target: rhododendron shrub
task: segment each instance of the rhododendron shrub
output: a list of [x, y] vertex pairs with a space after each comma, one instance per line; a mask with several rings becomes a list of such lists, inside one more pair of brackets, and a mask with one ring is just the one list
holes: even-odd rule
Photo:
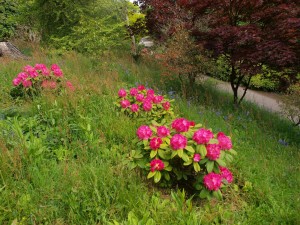
[[160, 122], [164, 119], [171, 119], [174, 117], [174, 113], [170, 103], [172, 100], [167, 99], [165, 96], [155, 94], [155, 90], [146, 88], [142, 85], [128, 89], [121, 88], [118, 92], [118, 96], [116, 102], [114, 103], [120, 111], [133, 118], [138, 118], [144, 121], [155, 120]]
[[233, 181], [233, 176], [231, 172], [227, 167], [236, 153], [232, 148], [232, 143], [230, 138], [222, 132], [215, 134], [209, 129], [203, 128], [201, 124], [197, 124], [184, 118], [177, 118], [170, 122], [162, 124], [153, 120], [151, 125], [142, 125], [137, 129], [136, 138], [133, 142], [138, 147], [131, 151], [129, 164], [132, 168], [139, 167], [148, 173], [148, 178], [154, 178], [154, 183], [159, 183], [163, 186], [170, 186], [184, 183], [186, 186], [194, 188], [194, 192], [199, 194], [203, 198], [217, 197], [221, 200], [222, 196], [221, 189], [224, 188]]
[[37, 64], [34, 66], [28, 65], [24, 66], [23, 70], [13, 79], [12, 83], [14, 87], [10, 93], [14, 96], [12, 97], [28, 96], [32, 97], [40, 94], [42, 90], [52, 90], [59, 91], [63, 88], [66, 88], [68, 90], [73, 91], [76, 89], [70, 81], [66, 80], [60, 67], [56, 64], [52, 64], [49, 69], [45, 64]]

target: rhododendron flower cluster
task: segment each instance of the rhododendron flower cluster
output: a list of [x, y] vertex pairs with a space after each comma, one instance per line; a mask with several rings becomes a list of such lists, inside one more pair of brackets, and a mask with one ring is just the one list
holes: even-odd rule
[[14, 87], [24, 91], [24, 92], [31, 91], [31, 94], [38, 94], [40, 89], [56, 89], [62, 86], [63, 81], [66, 88], [72, 91], [76, 90], [75, 89], [71, 82], [64, 79], [62, 69], [56, 64], [51, 65], [50, 70], [46, 65], [42, 64], [36, 64], [34, 67], [30, 65], [26, 65], [20, 73], [13, 79], [12, 83]]
[[138, 85], [140, 86], [130, 88], [129, 90], [122, 88], [118, 91], [118, 98], [115, 104], [121, 111], [132, 117], [138, 117], [145, 118], [149, 119], [149, 118], [157, 120], [167, 117], [172, 117], [174, 114], [171, 107], [170, 101], [162, 95], [157, 95], [153, 89], [147, 89], [142, 85]]
[[[201, 124], [198, 124], [185, 118], [176, 118], [169, 122], [165, 122], [161, 124], [153, 120], [150, 125], [142, 125], [137, 130], [137, 139], [133, 140], [138, 145], [138, 150], [134, 150], [132, 157], [134, 165], [149, 171], [148, 178], [153, 178], [156, 183], [160, 182], [165, 184], [174, 185], [179, 180], [183, 179], [195, 186], [195, 191], [199, 190], [200, 197], [216, 196], [222, 198], [221, 189], [233, 181], [233, 176], [226, 164], [231, 162], [236, 153], [232, 148], [231, 139], [222, 132], [215, 134], [209, 129], [203, 128]], [[145, 166], [141, 162], [148, 162]], [[152, 90], [147, 91], [152, 94]]]
[[163, 161], [162, 161], [158, 159], [155, 159], [151, 161], [150, 164], [150, 168], [151, 172], [163, 170], [164, 169], [164, 165]]
[[222, 176], [221, 174], [217, 174], [213, 172], [211, 173], [210, 173], [204, 176], [203, 181], [204, 184], [207, 189], [212, 191], [216, 191], [221, 187], [222, 181]]

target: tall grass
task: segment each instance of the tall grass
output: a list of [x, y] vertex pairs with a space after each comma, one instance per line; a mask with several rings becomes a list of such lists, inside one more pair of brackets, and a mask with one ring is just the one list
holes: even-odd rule
[[[10, 224], [15, 221], [25, 224], [137, 224], [227, 224], [298, 224], [300, 178], [299, 177], [299, 131], [273, 115], [256, 108], [250, 104], [245, 104], [242, 109], [235, 111], [229, 106], [230, 96], [217, 92], [207, 85], [197, 87], [203, 95], [187, 100], [180, 98], [178, 81], [167, 82], [160, 77], [160, 67], [154, 63], [141, 61], [137, 64], [130, 58], [121, 54], [104, 57], [100, 59], [92, 59], [73, 53], [63, 56], [33, 51], [30, 61], [7, 61], [0, 64], [1, 99], [0, 104], [0, 224]], [[140, 124], [116, 112], [112, 104], [118, 88], [125, 86], [133, 86], [136, 82], [145, 84], [165, 93], [172, 91], [170, 97], [176, 98], [176, 111], [183, 116], [201, 123], [215, 131], [222, 130], [232, 136], [235, 149], [239, 153], [234, 162], [235, 183], [226, 192], [222, 202], [200, 200], [196, 198], [192, 201], [181, 190], [166, 190], [155, 187], [138, 171], [128, 169], [124, 162], [130, 150], [134, 148], [131, 141], [135, 136], [136, 129]], [[27, 64], [37, 63], [56, 64], [61, 66], [66, 77], [74, 83], [77, 91], [56, 96], [47, 92], [32, 101], [14, 100], [9, 95], [12, 78]]]

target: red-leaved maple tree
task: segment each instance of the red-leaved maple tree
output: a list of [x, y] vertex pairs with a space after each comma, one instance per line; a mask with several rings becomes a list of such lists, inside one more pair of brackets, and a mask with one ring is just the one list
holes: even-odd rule
[[[251, 77], [259, 71], [262, 65], [266, 65], [273, 69], [278, 70], [289, 69], [290, 76], [296, 74], [300, 67], [300, 0], [197, 0], [179, 0], [177, 1], [168, 1], [171, 7], [177, 5], [184, 9], [192, 15], [188, 27], [198, 42], [203, 44], [205, 48], [212, 51], [215, 57], [224, 56], [231, 69], [228, 75], [234, 95], [234, 104], [238, 105], [243, 99], [251, 81]], [[140, 2], [144, 8], [150, 10], [151, 19], [150, 23], [156, 23], [155, 18], [161, 24], [174, 18], [170, 16], [166, 19], [158, 17], [161, 7], [165, 10], [160, 12], [162, 13], [166, 10], [164, 1], [150, 0], [142, 0]], [[243, 95], [239, 97], [238, 92], [241, 82], [246, 79], [247, 80]], [[208, 29], [199, 29], [199, 21], [207, 21]]]

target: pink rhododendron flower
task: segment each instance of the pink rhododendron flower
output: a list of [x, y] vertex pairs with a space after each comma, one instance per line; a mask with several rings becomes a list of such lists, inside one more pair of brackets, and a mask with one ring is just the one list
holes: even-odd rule
[[187, 143], [187, 138], [184, 136], [180, 134], [176, 134], [171, 138], [170, 142], [172, 149], [175, 150], [184, 149], [186, 147]]
[[32, 86], [32, 82], [29, 80], [23, 80], [22, 83], [23, 87], [28, 88], [26, 87], [31, 87]]
[[57, 83], [54, 81], [49, 81], [49, 88], [54, 89], [57, 87]]
[[151, 111], [152, 107], [152, 103], [148, 101], [144, 101], [143, 104], [143, 109], [146, 111]]
[[140, 85], [136, 88], [140, 91], [141, 91], [145, 90], [145, 86], [141, 85]]
[[41, 70], [42, 74], [42, 75], [47, 76], [51, 75], [50, 74], [50, 70], [48, 68], [44, 68]]
[[62, 71], [58, 65], [57, 64], [53, 64], [52, 66], [51, 64], [51, 70], [55, 76], [60, 77], [64, 76], [63, 75]]
[[55, 69], [57, 70], [52, 70], [53, 74], [57, 77], [62, 77], [63, 75], [62, 71], [59, 69]]
[[161, 144], [162, 144], [162, 139], [159, 137], [155, 137], [151, 139], [149, 144], [151, 149], [154, 150], [155, 150], [159, 149]]
[[120, 103], [122, 108], [128, 108], [130, 105], [130, 101], [126, 99], [122, 100]]
[[153, 89], [148, 89], [147, 92], [147, 96], [154, 96], [155, 93]]
[[75, 87], [73, 85], [70, 81], [66, 81], [66, 87], [71, 91], [75, 91]]
[[42, 81], [41, 87], [45, 88], [49, 88], [49, 81], [47, 80], [43, 80], [45, 81]]
[[184, 132], [188, 131], [190, 126], [190, 122], [184, 118], [177, 118], [179, 119], [175, 119], [172, 123], [171, 125], [173, 129], [174, 129], [178, 132]]
[[23, 69], [24, 71], [28, 73], [31, 78], [34, 78], [38, 76], [39, 75], [35, 68], [29, 65], [26, 65]]
[[153, 101], [154, 96], [147, 96], [146, 99], [145, 97], [143, 101], [145, 102], [146, 101], [152, 103]]
[[221, 173], [222, 178], [226, 180], [227, 180], [228, 183], [231, 183], [233, 180], [233, 176], [229, 169], [228, 168], [219, 166]]
[[151, 161], [150, 164], [150, 171], [152, 172], [156, 171], [160, 171], [164, 169], [164, 164], [162, 160], [158, 159], [155, 159]]
[[222, 132], [219, 132], [217, 135], [217, 139], [218, 139], [221, 150], [230, 150], [232, 148], [232, 144], [231, 139]]
[[157, 104], [161, 102], [162, 101], [164, 97], [160, 95], [155, 96], [153, 98], [153, 102]]
[[167, 127], [163, 126], [159, 126], [158, 128], [157, 126], [157, 135], [162, 138], [167, 136], [170, 135], [170, 131]]
[[204, 176], [203, 181], [204, 184], [207, 189], [211, 191], [215, 191], [219, 190], [220, 186], [221, 188], [222, 180], [222, 176], [220, 174], [212, 173], [214, 172], [210, 173]]
[[137, 94], [135, 97], [138, 102], [143, 102], [144, 98], [144, 95], [142, 94]]
[[206, 157], [211, 160], [215, 160], [219, 158], [220, 156], [220, 146], [217, 144], [209, 144], [206, 146], [207, 152], [207, 153]]
[[198, 162], [202, 159], [201, 158], [200, 154], [196, 153], [197, 154], [194, 154], [193, 160], [194, 162]]
[[27, 73], [23, 72], [20, 73], [16, 76], [22, 80], [22, 81], [28, 78], [29, 77]]
[[56, 64], [52, 64], [51, 67], [52, 72], [54, 70], [55, 70], [59, 69], [60, 71], [60, 67]]
[[136, 104], [132, 104], [131, 107], [131, 111], [133, 112], [137, 112], [139, 110], [139, 106]]
[[170, 107], [170, 102], [167, 101], [162, 104], [162, 105], [165, 110], [168, 110]]
[[149, 139], [152, 135], [152, 131], [149, 126], [143, 125], [139, 127], [137, 131], [137, 135], [140, 140], [145, 140]]
[[193, 138], [193, 140], [198, 144], [207, 144], [214, 135], [213, 134], [211, 131], [203, 128], [202, 128], [198, 130], [194, 133]]
[[118, 92], [118, 96], [122, 98], [122, 97], [126, 97], [127, 94], [125, 89], [120, 89]]
[[22, 81], [23, 80], [19, 77], [17, 77], [13, 79], [13, 84], [14, 86], [18, 86]]
[[37, 70], [41, 70], [42, 72], [42, 70], [47, 68], [45, 64], [36, 64], [34, 68]]
[[137, 88], [131, 88], [130, 90], [130, 94], [131, 96], [135, 96], [139, 93], [138, 92]]

